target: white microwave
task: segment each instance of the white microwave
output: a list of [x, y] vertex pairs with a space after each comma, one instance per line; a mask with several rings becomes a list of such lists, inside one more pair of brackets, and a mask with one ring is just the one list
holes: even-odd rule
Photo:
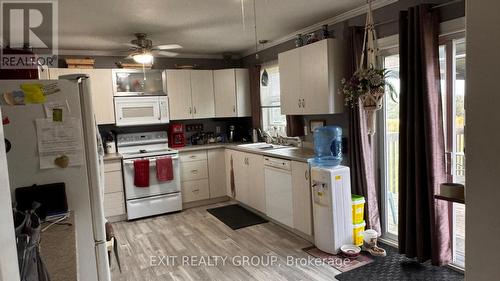
[[148, 125], [153, 124], [165, 124], [169, 123], [168, 98], [167, 96], [137, 96], [121, 97], [114, 97], [115, 108], [116, 126], [123, 126]]

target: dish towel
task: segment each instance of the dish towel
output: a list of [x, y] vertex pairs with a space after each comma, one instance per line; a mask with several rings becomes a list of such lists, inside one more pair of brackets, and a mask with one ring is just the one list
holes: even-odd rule
[[160, 157], [156, 158], [156, 167], [157, 177], [158, 181], [169, 181], [173, 180], [174, 177], [173, 172], [173, 162], [171, 157], [169, 156], [165, 156], [167, 157]]
[[142, 159], [138, 160], [134, 160], [134, 185], [137, 187], [149, 187], [149, 159]]

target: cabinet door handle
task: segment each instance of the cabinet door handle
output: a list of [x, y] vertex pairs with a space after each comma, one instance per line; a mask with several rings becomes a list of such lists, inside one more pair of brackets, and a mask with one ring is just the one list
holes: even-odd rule
[[196, 114], [196, 107], [192, 107], [194, 108], [194, 114]]
[[309, 180], [309, 174], [308, 170], [305, 170], [305, 179], [308, 180]]
[[301, 105], [301, 100], [299, 98], [298, 102], [298, 106], [300, 109]]
[[233, 112], [237, 111], [236, 110], [236, 106], [234, 104], [233, 106]]
[[189, 114], [192, 114], [192, 109], [193, 108], [189, 107]]
[[305, 108], [305, 99], [302, 99], [302, 107]]
[[195, 193], [199, 192], [199, 189], [196, 189], [192, 190], [193, 193]]
[[192, 159], [194, 159], [198, 156], [194, 155], [191, 155], [190, 158]]
[[196, 174], [198, 173], [198, 170], [197, 169], [193, 169], [192, 171], [191, 169], [191, 173]]

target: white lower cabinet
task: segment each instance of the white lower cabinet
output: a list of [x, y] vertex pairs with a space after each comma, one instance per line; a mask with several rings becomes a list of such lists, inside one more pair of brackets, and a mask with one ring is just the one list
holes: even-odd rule
[[226, 166], [227, 168], [226, 175], [228, 190], [228, 195], [231, 196], [231, 184], [234, 184], [235, 195], [234, 199], [251, 207], [265, 214], [266, 199], [265, 195], [264, 174], [263, 155], [248, 153], [232, 150], [227, 150], [226, 155]]
[[292, 192], [293, 202], [293, 227], [305, 234], [312, 235], [312, 212], [311, 199], [310, 176], [310, 169], [308, 164], [306, 163], [296, 161], [292, 161], [292, 186], [293, 194]]
[[266, 197], [264, 177], [264, 158], [262, 155], [252, 154], [246, 153], [247, 161], [247, 170], [248, 198], [248, 205], [261, 212], [266, 214]]
[[210, 198], [209, 197], [208, 176], [207, 153], [206, 149], [201, 151], [187, 152], [181, 152], [179, 157], [180, 161], [180, 166], [182, 198], [182, 202], [184, 203], [202, 200]]
[[182, 182], [182, 196], [183, 202], [189, 202], [202, 200], [210, 198], [209, 197], [209, 186], [208, 179], [202, 179], [200, 180], [194, 180]]
[[209, 180], [209, 190], [210, 198], [215, 198], [222, 197], [226, 195], [226, 178], [225, 157], [224, 148], [220, 148], [218, 149], [212, 149], [207, 151], [208, 168]]
[[105, 161], [104, 166], [105, 185], [104, 188], [104, 214], [106, 218], [116, 217], [126, 214], [124, 194], [122, 173], [121, 166], [121, 160], [120, 159], [114, 160]]
[[226, 195], [226, 173], [224, 148], [216, 149], [201, 150], [186, 152], [180, 152], [180, 165], [181, 183], [183, 203], [191, 202], [222, 197]]

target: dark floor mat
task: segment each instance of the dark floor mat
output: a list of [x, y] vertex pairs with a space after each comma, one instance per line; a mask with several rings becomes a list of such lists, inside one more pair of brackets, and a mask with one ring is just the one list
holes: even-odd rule
[[422, 264], [418, 263], [399, 254], [396, 248], [381, 243], [380, 247], [384, 248], [387, 252], [387, 257], [374, 257], [375, 261], [369, 264], [347, 272], [335, 276], [336, 280], [345, 281], [357, 280], [384, 281], [388, 280], [407, 281], [415, 280], [424, 281], [437, 281], [450, 280], [457, 281], [464, 280], [464, 275], [447, 267], [432, 266], [429, 261]]
[[230, 205], [209, 209], [207, 211], [228, 226], [234, 230], [250, 226], [268, 222], [258, 215], [248, 210], [237, 204]]

